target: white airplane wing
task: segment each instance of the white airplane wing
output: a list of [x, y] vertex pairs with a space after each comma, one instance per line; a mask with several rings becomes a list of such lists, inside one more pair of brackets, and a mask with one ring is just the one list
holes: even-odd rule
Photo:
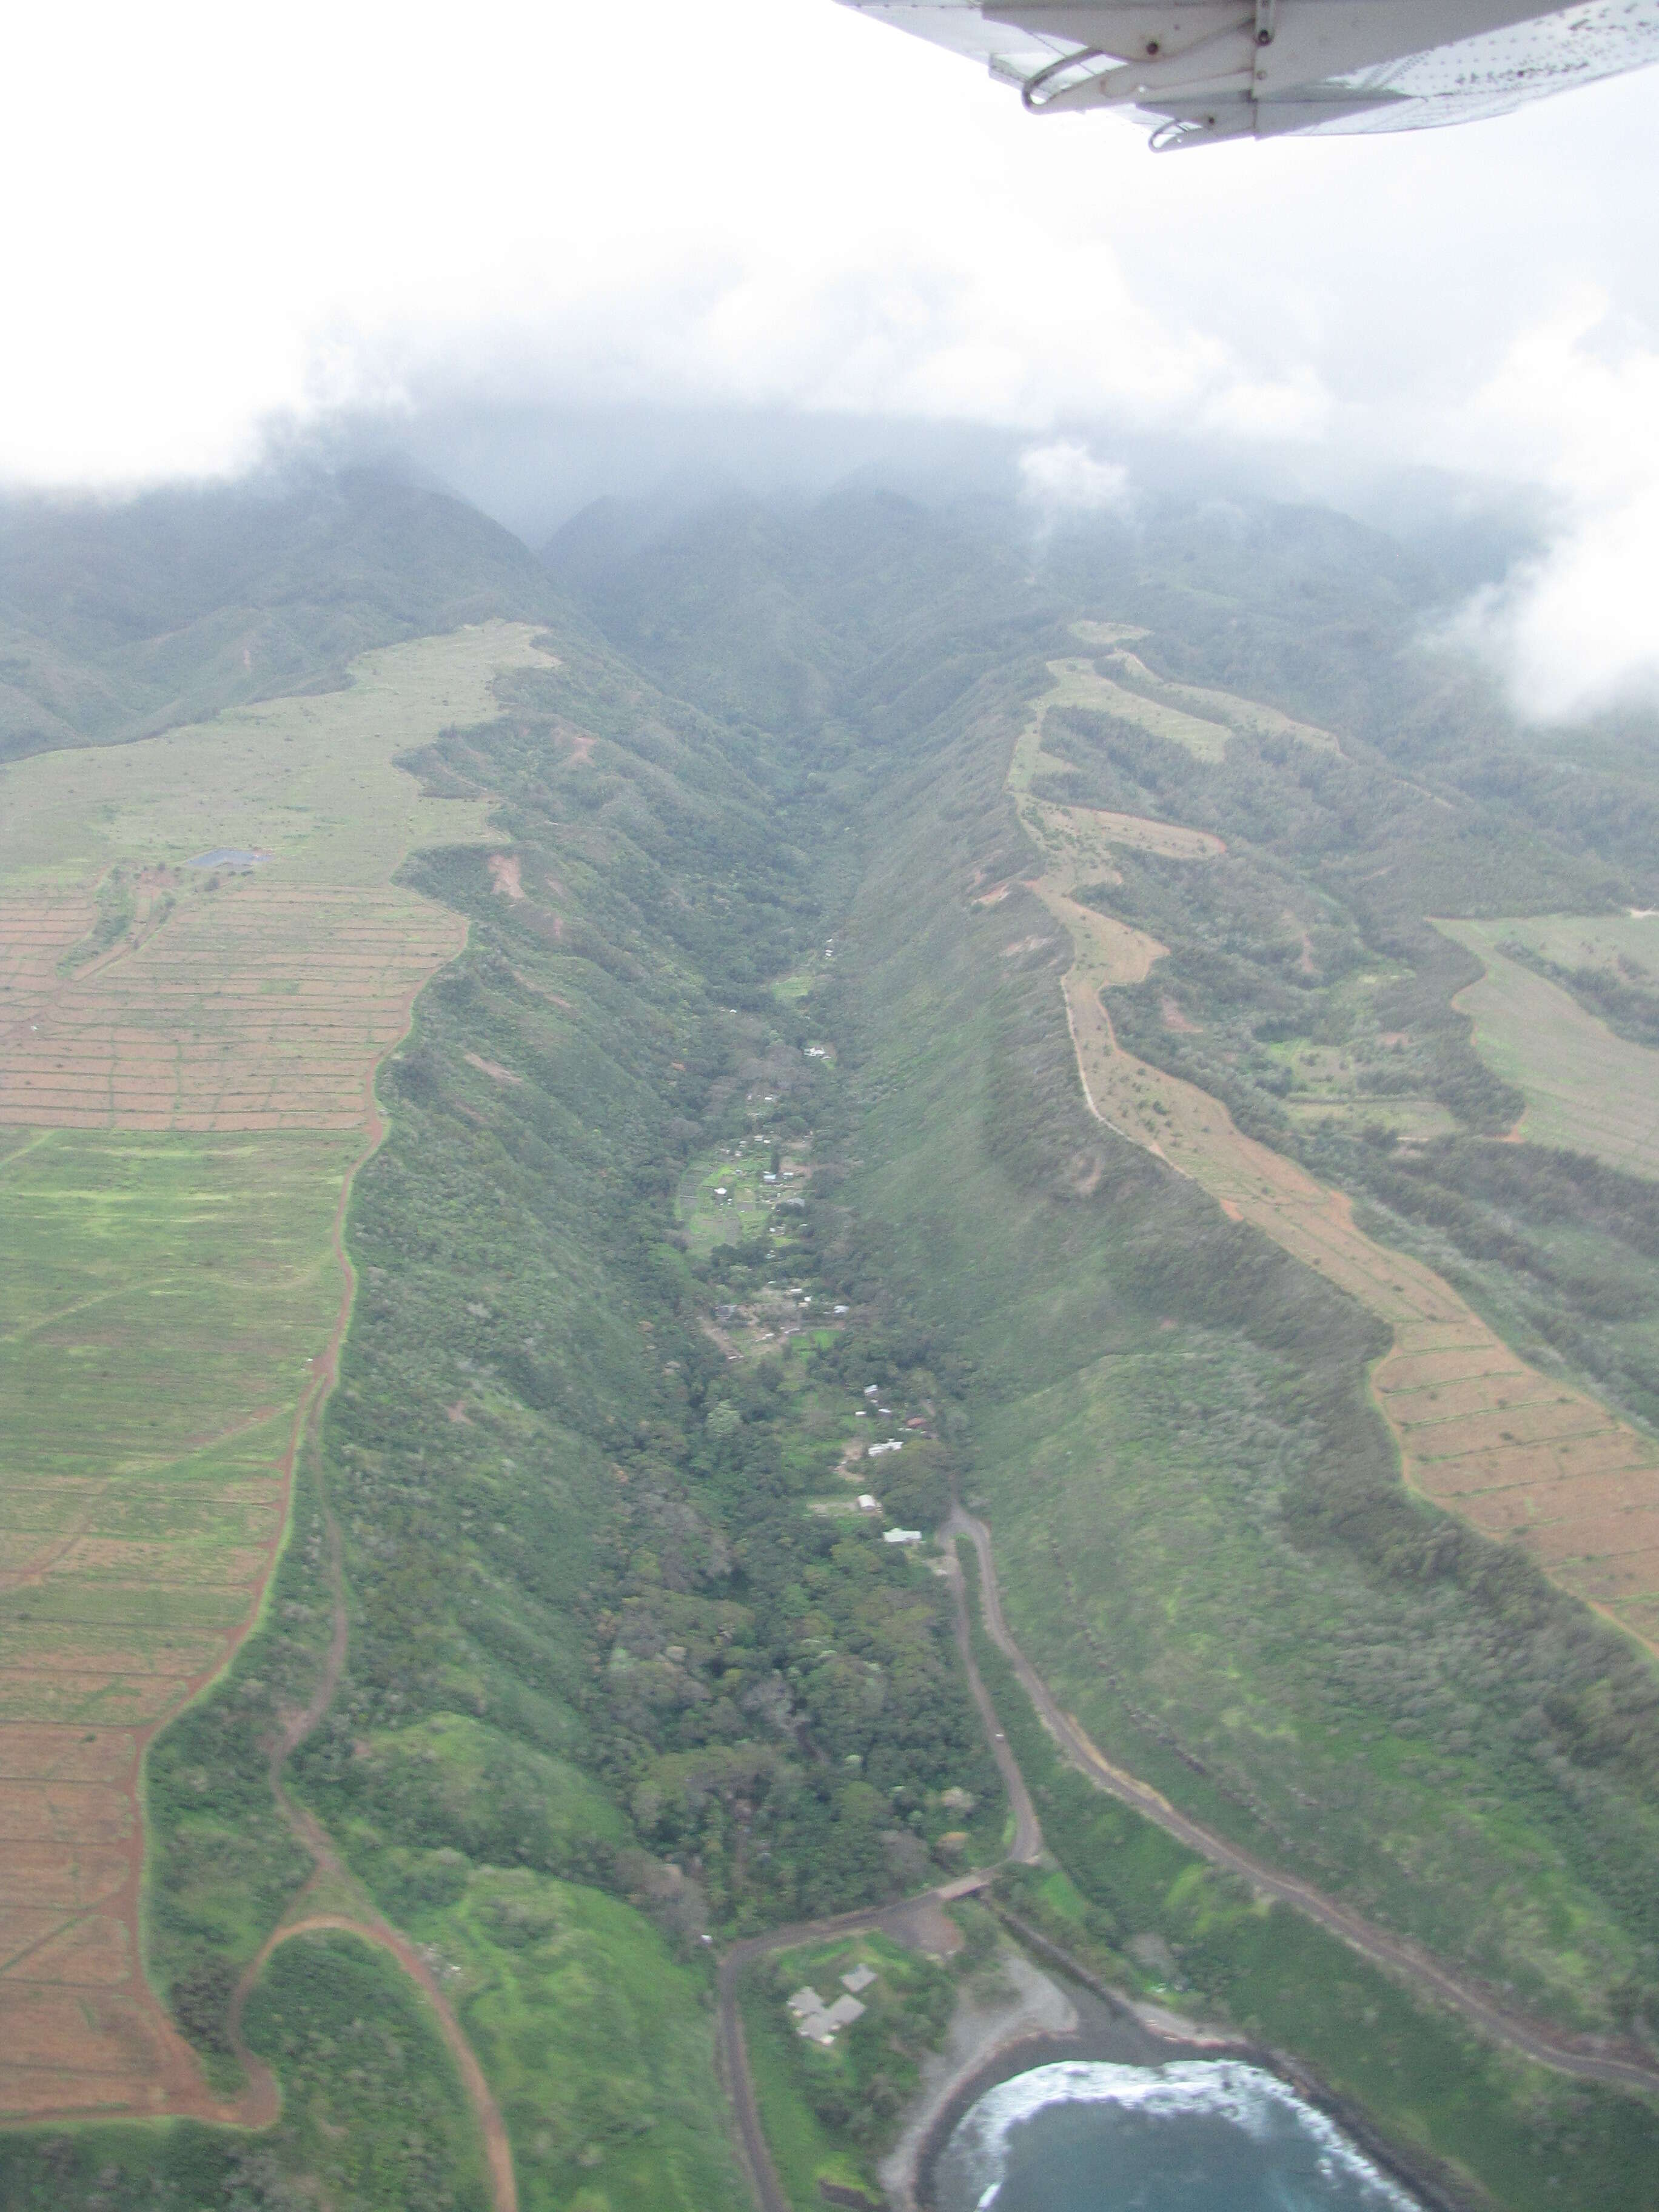
[[1536, 0], [842, 0], [861, 12], [987, 63], [993, 75], [1017, 88], [1031, 112], [1066, 112], [1104, 107], [1132, 110], [1152, 126], [1154, 151], [1234, 137], [1389, 131], [1447, 125], [1505, 112], [1526, 101], [1659, 61], [1659, 0], [1585, 0], [1584, 5], [1546, 8]]

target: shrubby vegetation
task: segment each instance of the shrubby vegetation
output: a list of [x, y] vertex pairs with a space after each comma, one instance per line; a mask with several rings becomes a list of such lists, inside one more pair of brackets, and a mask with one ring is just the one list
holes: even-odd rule
[[[772, 1954], [749, 1973], [740, 1995], [744, 2029], [769, 2148], [787, 2197], [802, 2210], [823, 2202], [822, 2184], [848, 2193], [842, 2201], [883, 2203], [875, 2170], [918, 2087], [921, 2061], [943, 2042], [961, 1990], [995, 1977], [998, 1937], [995, 1921], [982, 1905], [971, 1902], [950, 1908], [963, 1941], [946, 1965], [876, 1933]], [[877, 1978], [860, 1993], [866, 2011], [826, 2050], [797, 2034], [786, 2000], [798, 1987], [809, 1984], [828, 2001], [840, 1995], [840, 1975], [862, 1965]]]
[[1212, 2016], [1218, 2010], [1247, 2034], [1297, 2054], [1340, 2096], [1352, 2100], [1407, 2153], [1464, 2190], [1518, 2209], [1572, 2202], [1638, 2209], [1646, 2203], [1647, 2176], [1659, 2152], [1659, 2115], [1645, 2104], [1498, 2056], [1448, 2015], [1414, 2002], [1395, 1982], [1286, 1908], [1257, 1904], [1242, 1883], [1213, 1869], [1127, 1808], [1105, 1797], [1060, 1759], [1005, 1659], [980, 1629], [975, 1655], [1032, 1791], [1062, 1875], [1013, 1869], [1002, 1881], [1013, 1911], [1088, 1966]]
[[[1137, 650], [1169, 673], [1231, 686], [1340, 728], [1341, 752], [1237, 736], [1212, 765], [1108, 718], [1055, 714], [1048, 745], [1075, 764], [1064, 796], [1210, 828], [1228, 841], [1225, 860], [1188, 864], [1121, 854], [1121, 880], [1091, 895], [1171, 948], [1140, 991], [1112, 995], [1126, 1042], [1222, 1096], [1244, 1126], [1380, 1203], [1389, 1177], [1432, 1206], [1461, 1200], [1467, 1239], [1491, 1249], [1454, 1279], [1524, 1342], [1581, 1327], [1635, 1405], [1648, 1264], [1626, 1268], [1642, 1214], [1612, 1191], [1577, 1213], [1535, 1152], [1461, 1135], [1507, 1128], [1522, 1104], [1477, 1059], [1451, 996], [1478, 971], [1425, 917], [1437, 911], [1588, 908], [1644, 892], [1637, 848], [1608, 830], [1617, 809], [1591, 763], [1559, 823], [1539, 793], [1554, 775], [1481, 787], [1475, 761], [1508, 741], [1496, 701], [1402, 646], [1431, 586], [1359, 531], [1316, 517], [1260, 516], [1212, 527], [1173, 514], [1150, 529], [1061, 537], [1015, 589], [988, 559], [1030, 643], [912, 727], [838, 955], [835, 1035], [858, 1159], [819, 1235], [827, 1261], [878, 1270], [961, 1367], [963, 1483], [990, 1508], [1017, 1626], [1103, 1742], [1185, 1803], [1548, 2002], [1607, 2022], [1659, 1978], [1659, 1948], [1638, 1871], [1656, 1844], [1651, 1669], [1528, 1565], [1406, 1498], [1363, 1376], [1385, 1340], [1377, 1325], [1085, 1115], [1054, 978], [1066, 949], [1016, 885], [1027, 861], [1001, 787], [1018, 703], [1042, 689], [1042, 658], [1078, 649], [1060, 612], [1103, 612], [1152, 626]], [[693, 556], [681, 546], [590, 562], [590, 605], [623, 627], [648, 575], [661, 618]], [[842, 560], [831, 581], [793, 567], [791, 588], [829, 631], [863, 589], [857, 537], [839, 514], [825, 528]], [[920, 659], [942, 650], [947, 617], [899, 587], [878, 619]], [[825, 659], [827, 692], [800, 732], [859, 702], [858, 670]], [[1447, 1237], [1389, 1204], [1378, 1225], [1446, 1265]], [[977, 885], [1016, 884], [989, 910], [966, 903]], [[1466, 1169], [1502, 1157], [1503, 1197]]]
[[[860, 963], [842, 1059], [864, 1086], [860, 1210], [886, 1221], [889, 1267], [917, 1314], [974, 1362], [968, 1488], [992, 1519], [1015, 1632], [1106, 1750], [1195, 1812], [1545, 2004], [1609, 2024], [1628, 1984], [1659, 1986], [1659, 1939], [1640, 1870], [1659, 1840], [1651, 1670], [1528, 1564], [1406, 1497], [1364, 1376], [1387, 1340], [1369, 1316], [1086, 1115], [1054, 975], [1066, 953], [1035, 904], [1010, 895], [988, 911], [965, 907], [963, 889], [1012, 874], [988, 763], [1006, 757], [996, 723], [963, 730], [951, 777], [959, 793], [985, 793], [941, 833], [933, 772], [897, 807], [846, 937]], [[1201, 921], [1221, 863], [1126, 863], [1124, 890], [1159, 881], [1168, 904], [1132, 917], [1178, 944], [1183, 882]], [[1303, 927], [1334, 968], [1356, 931], [1306, 898], [1273, 988], [1298, 993]], [[1236, 940], [1262, 945], [1285, 896], [1264, 878], [1256, 903], [1240, 895]], [[1159, 1059], [1209, 1042], [1160, 1024]], [[1368, 1164], [1395, 1155], [1352, 1139]]]
[[273, 1579], [265, 1626], [245, 1644], [224, 1679], [158, 1737], [145, 1760], [146, 1806], [153, 1841], [147, 1860], [149, 1963], [181, 2027], [202, 2052], [210, 2079], [228, 2084], [240, 2075], [231, 2054], [227, 2015], [236, 1982], [313, 1863], [279, 1813], [271, 1791], [269, 1747], [281, 1711], [304, 1705], [320, 1668], [330, 1628], [330, 1598], [324, 1566], [325, 1537], [313, 1465], [303, 1454], [296, 1469], [290, 1539]]
[[[689, 1159], [755, 1127], [802, 1142], [836, 1079], [802, 1054], [807, 1012], [769, 986], [818, 935], [850, 864], [836, 855], [846, 802], [786, 762], [773, 775], [756, 744], [653, 698], [577, 631], [558, 641], [568, 672], [523, 684], [511, 724], [453, 734], [416, 765], [434, 785], [501, 793], [526, 896], [501, 898], [477, 852], [426, 855], [416, 878], [471, 921], [469, 951], [422, 999], [418, 1030], [388, 1073], [393, 1133], [359, 1182], [350, 1234], [362, 1284], [343, 1375], [325, 1427], [322, 1480], [342, 1524], [353, 1623], [347, 1680], [290, 1773], [386, 1912], [463, 1965], [455, 1997], [508, 2111], [526, 2203], [562, 2203], [590, 2173], [653, 2203], [705, 2203], [732, 2185], [712, 2081], [699, 1939], [902, 1893], [962, 1850], [945, 1790], [967, 1790], [988, 1843], [1000, 1829], [1000, 1789], [954, 1663], [944, 1587], [866, 1523], [809, 1515], [850, 1424], [849, 1366], [913, 1394], [948, 1395], [922, 1340], [888, 1319], [868, 1267], [826, 1267], [813, 1204], [764, 1253], [726, 1246], [694, 1263], [675, 1229], [674, 1190]], [[321, 1526], [307, 1490], [270, 1613], [224, 1686], [165, 1737], [152, 1764], [157, 1950], [181, 2023], [223, 2071], [225, 2005], [239, 1969], [307, 1868], [270, 1801], [265, 1743], [278, 1705], [302, 1701], [328, 1621]], [[713, 1306], [780, 1265], [825, 1293], [858, 1288], [862, 1334], [816, 1330], [775, 1356], [728, 1364], [702, 1327]], [[636, 2028], [673, 2037], [683, 2089], [661, 2110], [646, 2050], [631, 2121], [606, 2081], [619, 2023], [556, 1996], [573, 1921], [593, 1960], [640, 1952]], [[936, 1521], [948, 1496], [948, 1444], [911, 1452], [904, 1505]]]
[[125, 742], [214, 714], [228, 705], [339, 684], [348, 662], [369, 648], [497, 616], [537, 620], [555, 604], [545, 577], [522, 544], [460, 501], [364, 471], [332, 474], [297, 469], [251, 495], [240, 486], [167, 487], [119, 503], [10, 495], [0, 502], [0, 760], [67, 746]]
[[136, 2124], [0, 2134], [0, 2195], [9, 2212], [59, 2212], [65, 2204], [107, 2212], [309, 2212], [321, 2200], [342, 2206], [386, 2206], [401, 2212], [486, 2212], [491, 2201], [476, 2128], [455, 2070], [424, 2002], [392, 1960], [352, 1937], [300, 1936], [278, 1948], [249, 2005], [245, 2027], [251, 2046], [282, 2072], [284, 2110], [275, 2128], [254, 2138], [187, 2121], [153, 2129]]
[[[559, 570], [598, 624], [695, 704], [664, 697], [574, 617], [549, 615], [562, 668], [515, 678], [505, 721], [450, 733], [412, 764], [435, 790], [496, 793], [525, 896], [504, 896], [477, 850], [423, 855], [411, 878], [469, 919], [470, 939], [385, 1079], [392, 1133], [360, 1184], [349, 1232], [362, 1287], [341, 1377], [265, 1622], [224, 1683], [152, 1753], [154, 1963], [188, 2033], [222, 2075], [228, 1990], [306, 1867], [270, 1802], [265, 1751], [276, 1711], [304, 1701], [328, 1635], [325, 1497], [342, 1526], [352, 1638], [342, 1691], [289, 1776], [385, 1911], [431, 1948], [508, 2117], [526, 2211], [583, 2199], [699, 2208], [737, 2195], [711, 2065], [703, 1941], [899, 1893], [950, 1863], [947, 1789], [975, 1800], [969, 1849], [989, 1853], [1004, 1808], [951, 1654], [943, 1585], [835, 1503], [853, 1401], [867, 1381], [927, 1413], [933, 1438], [882, 1469], [890, 1516], [935, 1526], [955, 1483], [992, 1518], [1015, 1631], [1102, 1745], [1204, 1818], [1569, 2019], [1646, 2033], [1659, 1972], [1650, 1868], [1659, 1831], [1653, 1675], [1519, 1559], [1406, 1498], [1364, 1382], [1379, 1326], [1085, 1113], [1056, 981], [1066, 951], [1019, 882], [1029, 857], [1002, 784], [1017, 720], [1079, 613], [1145, 620], [1151, 664], [1341, 726], [1342, 755], [1237, 738], [1211, 767], [1107, 717], [1069, 717], [1066, 796], [1215, 829], [1224, 861], [1131, 860], [1091, 896], [1170, 947], [1144, 988], [1113, 1002], [1126, 1042], [1223, 1097], [1243, 1125], [1364, 1195], [1380, 1231], [1425, 1251], [1516, 1335], [1532, 1331], [1639, 1413], [1653, 1403], [1650, 1302], [1659, 1291], [1646, 1192], [1581, 1162], [1482, 1141], [1516, 1115], [1449, 1001], [1475, 970], [1428, 914], [1606, 903], [1648, 883], [1614, 801], [1643, 781], [1628, 752], [1574, 778], [1542, 747], [1526, 763], [1489, 693], [1402, 649], [1434, 580], [1335, 518], [1176, 514], [1030, 550], [899, 503], [851, 498], [786, 524], [736, 510], [652, 538], [612, 514], [566, 537]], [[1140, 1975], [1133, 1939], [1157, 1935], [1191, 1990], [1311, 2058], [1345, 2089], [1515, 2203], [1623, 2203], [1653, 2153], [1644, 2110], [1511, 2069], [1283, 1916], [1266, 1916], [1066, 1773], [996, 1686], [1063, 1867], [1021, 1897], [1105, 1970]], [[675, 1214], [685, 1176], [741, 1138], [806, 1145], [813, 1175], [786, 1233], [694, 1255]], [[853, 1311], [730, 1359], [704, 1325], [773, 1281]], [[58, 2137], [0, 2169], [65, 2203], [98, 2202], [94, 2154]], [[301, 2080], [331, 2027], [301, 1977], [272, 2030]], [[127, 2131], [109, 2157], [165, 2206], [170, 2150]], [[864, 2156], [855, 2119], [785, 2087], [823, 2142]], [[204, 2201], [281, 2203], [252, 2167], [218, 2165]], [[366, 2167], [355, 2202], [426, 2186], [424, 2167]]]
[[[472, 855], [427, 863], [424, 882], [472, 915], [471, 950], [425, 1001], [419, 1039], [398, 1065], [399, 1132], [362, 1183], [354, 1231], [367, 1285], [330, 1434], [358, 1603], [349, 1689], [297, 1764], [318, 1808], [345, 1825], [386, 1804], [383, 1761], [358, 1748], [436, 1710], [465, 1712], [493, 1743], [489, 1790], [421, 1792], [419, 1767], [398, 1761], [398, 1838], [599, 1881], [640, 1898], [666, 1884], [663, 1916], [679, 1930], [753, 1927], [898, 1891], [923, 1869], [943, 1788], [997, 1793], [951, 1656], [939, 1587], [872, 1530], [808, 1518], [802, 1500], [836, 1455], [836, 1349], [729, 1366], [701, 1329], [701, 1315], [754, 1263], [726, 1247], [695, 1271], [673, 1238], [672, 1194], [683, 1163], [702, 1145], [763, 1119], [784, 1133], [831, 1078], [803, 1060], [791, 1012], [763, 988], [824, 925], [802, 837], [830, 842], [838, 813], [793, 767], [769, 784], [747, 750], [678, 708], [642, 706], [601, 659], [521, 688], [513, 730], [460, 733], [426, 764], [505, 792], [528, 897], [503, 902]], [[533, 1760], [574, 1762], [598, 1780], [623, 1822], [582, 1837], [514, 1814], [547, 1786]], [[548, 785], [575, 695], [592, 754]], [[821, 1285], [809, 1212], [788, 1249], [791, 1270]], [[775, 1113], [749, 1115], [744, 1069], [773, 1068]], [[614, 795], [579, 811], [567, 799], [596, 773], [613, 778]], [[519, 1079], [476, 1080], [467, 1051]], [[467, 1801], [468, 1835], [442, 1807]]]

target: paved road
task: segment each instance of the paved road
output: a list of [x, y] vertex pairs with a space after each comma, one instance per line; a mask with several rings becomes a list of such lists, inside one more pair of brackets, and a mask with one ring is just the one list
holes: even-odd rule
[[[742, 2154], [760, 2212], [792, 2212], [776, 2173], [761, 2126], [737, 1997], [741, 1976], [750, 1964], [771, 1952], [840, 1935], [879, 1929], [897, 1935], [905, 1918], [927, 1902], [942, 1905], [990, 1885], [994, 1869], [977, 1869], [897, 1905], [855, 1911], [828, 1919], [792, 1924], [736, 1943], [721, 1957], [718, 1977], [717, 2047], [720, 2069], [732, 2105]], [[1015, 1833], [1007, 1856], [1018, 1863], [1035, 1863], [1043, 1850], [1041, 1828], [1023, 1777], [1000, 1728], [996, 1713], [974, 1661], [969, 1637], [964, 1577], [953, 1544], [946, 1553], [946, 1572], [954, 1601], [956, 1640], [972, 1695], [1015, 1814]]]
[[790, 2202], [779, 2182], [760, 2123], [737, 1997], [741, 1976], [750, 1965], [769, 1953], [842, 1935], [878, 1930], [902, 1937], [902, 1924], [921, 1905], [946, 1904], [989, 1886], [995, 1869], [977, 1869], [933, 1889], [888, 1905], [856, 1910], [828, 1918], [793, 1923], [738, 1942], [723, 1954], [719, 1966], [717, 2046], [720, 2063], [737, 2119], [741, 2150], [761, 2212], [793, 2212]]
[[1034, 1864], [1041, 1859], [1043, 1845], [1041, 1826], [1024, 1778], [1000, 1726], [994, 1705], [979, 1674], [972, 1652], [963, 1576], [954, 1543], [945, 1551], [946, 1570], [955, 1602], [955, 1636], [959, 1656], [994, 1757], [998, 1766], [1015, 1816], [1015, 1834], [1006, 1856], [1014, 1863]]
[[[988, 1632], [1011, 1664], [1040, 1717], [1073, 1765], [1097, 1786], [1146, 1816], [1212, 1863], [1245, 1879], [1258, 1893], [1291, 1906], [1407, 1984], [1449, 2005], [1493, 2039], [1571, 2076], [1650, 2093], [1659, 2092], [1659, 2069], [1587, 2048], [1547, 2026], [1508, 2009], [1483, 1989], [1453, 1974], [1409, 1941], [1390, 1935], [1297, 1877], [1279, 1872], [1184, 1815], [1150, 1785], [1105, 1759], [1075, 1720], [1062, 1711], [1014, 1640], [1003, 1616], [988, 1528], [957, 1506], [941, 1531], [948, 1540], [964, 1535], [973, 1543], [979, 1563], [981, 1607]], [[720, 1960], [716, 2048], [733, 2109], [740, 2147], [759, 2212], [793, 2212], [774, 2166], [761, 2125], [737, 1999], [738, 1984], [746, 1967], [770, 1952], [841, 1935], [879, 1929], [896, 1934], [906, 1915], [929, 1900], [940, 1905], [990, 1885], [994, 1869], [976, 1871], [898, 1904], [784, 1927], [735, 1943]], [[972, 1656], [964, 1578], [952, 1540], [946, 1549], [957, 1645], [974, 1700], [1015, 1813], [1015, 1832], [1006, 1860], [1029, 1865], [1042, 1855], [1042, 1832], [1034, 1807]]]
[[1003, 1618], [988, 1529], [957, 1506], [945, 1527], [946, 1536], [965, 1535], [973, 1542], [980, 1565], [982, 1609], [988, 1634], [1007, 1658], [1039, 1715], [1073, 1765], [1098, 1787], [1151, 1820], [1212, 1863], [1245, 1879], [1258, 1893], [1292, 1907], [1394, 1977], [1455, 2008], [1483, 2033], [1537, 2062], [1576, 2077], [1652, 2094], [1659, 2091], [1659, 2066], [1607, 2053], [1506, 2007], [1488, 1991], [1450, 1972], [1411, 1941], [1380, 1929], [1346, 1906], [1294, 1875], [1279, 1872], [1184, 1815], [1147, 1784], [1107, 1761], [1073, 1717], [1064, 1712], [1013, 1639]]

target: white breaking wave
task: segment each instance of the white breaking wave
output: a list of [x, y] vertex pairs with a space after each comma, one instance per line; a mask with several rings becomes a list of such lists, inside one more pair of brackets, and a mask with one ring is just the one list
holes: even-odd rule
[[1061, 2104], [1109, 2104], [1156, 2118], [1208, 2116], [1224, 2119], [1259, 2142], [1268, 2139], [1274, 2122], [1289, 2121], [1317, 2153], [1322, 2171], [1344, 2175], [1362, 2191], [1368, 2212], [1419, 2212], [1414, 2200], [1369, 2161], [1328, 2118], [1300, 2099], [1286, 2083], [1261, 2069], [1235, 2061], [1182, 2061], [1155, 2069], [1074, 2060], [1040, 2067], [993, 2087], [966, 2115], [953, 2136], [952, 2148], [981, 2188], [978, 2212], [990, 2212], [1006, 2175], [1010, 2136], [1013, 2130], [1046, 2108]]

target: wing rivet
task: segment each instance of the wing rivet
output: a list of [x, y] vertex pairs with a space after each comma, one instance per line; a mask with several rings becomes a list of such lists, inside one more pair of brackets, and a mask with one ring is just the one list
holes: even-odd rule
[[1160, 51], [1160, 42], [1155, 40], [1147, 42], [1146, 51], [1148, 57], [1155, 57]]

